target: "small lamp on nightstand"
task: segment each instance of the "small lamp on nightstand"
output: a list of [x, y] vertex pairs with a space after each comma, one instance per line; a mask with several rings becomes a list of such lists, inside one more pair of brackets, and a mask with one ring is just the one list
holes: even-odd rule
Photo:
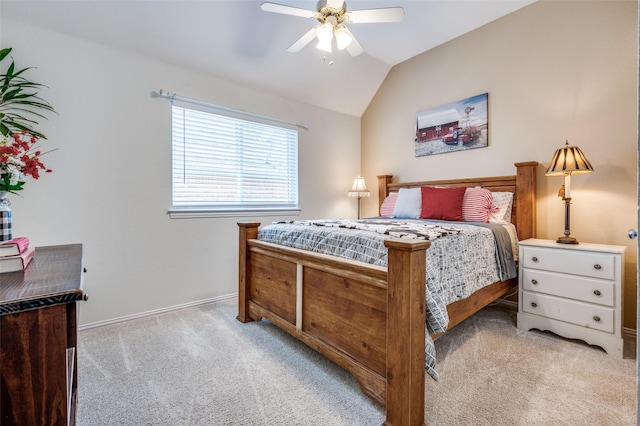
[[360, 204], [361, 198], [370, 196], [370, 193], [365, 184], [364, 178], [359, 176], [354, 179], [353, 185], [349, 192], [347, 196], [357, 198], [358, 206], [358, 219], [360, 219]]
[[563, 200], [565, 204], [565, 225], [564, 236], [557, 239], [557, 243], [570, 244], [578, 244], [577, 240], [570, 236], [570, 203], [571, 199], [570, 192], [570, 178], [572, 174], [591, 173], [594, 169], [578, 147], [570, 146], [567, 139], [565, 146], [557, 150], [546, 172], [546, 176], [564, 176], [564, 183], [561, 187], [558, 194]]

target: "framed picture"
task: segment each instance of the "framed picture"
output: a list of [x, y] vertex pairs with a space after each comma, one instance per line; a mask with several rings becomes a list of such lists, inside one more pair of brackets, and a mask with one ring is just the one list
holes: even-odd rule
[[451, 103], [418, 112], [416, 114], [415, 156], [417, 157], [451, 152], [488, 146], [488, 94], [484, 93]]

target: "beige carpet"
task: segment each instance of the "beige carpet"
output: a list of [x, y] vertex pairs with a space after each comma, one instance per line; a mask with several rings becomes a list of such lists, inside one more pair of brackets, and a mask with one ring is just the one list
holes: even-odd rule
[[[235, 301], [225, 301], [103, 327], [81, 331], [79, 335], [78, 371], [79, 381], [78, 425], [380, 425], [384, 419], [384, 411], [360, 393], [358, 386], [350, 375], [267, 322], [242, 324], [235, 320], [236, 312]], [[498, 307], [485, 309], [437, 340], [440, 380], [435, 382], [428, 378], [426, 385], [426, 420], [429, 425], [635, 425], [636, 354], [630, 344], [623, 361], [608, 357], [602, 350], [546, 333], [518, 331], [515, 327], [515, 313]]]
[[567, 340], [547, 332], [516, 330], [516, 312], [499, 308], [486, 308], [452, 330], [435, 343], [438, 352], [440, 381], [426, 381], [426, 396], [440, 392], [435, 405], [426, 404], [426, 418], [434, 425], [636, 425], [636, 362], [633, 344], [628, 344], [625, 353], [626, 359], [620, 360], [608, 356], [602, 349], [589, 346], [580, 341]]

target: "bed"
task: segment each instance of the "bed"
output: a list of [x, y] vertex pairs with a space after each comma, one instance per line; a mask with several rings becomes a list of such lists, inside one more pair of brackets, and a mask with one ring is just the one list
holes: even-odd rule
[[[388, 238], [384, 242], [387, 252], [387, 267], [379, 266], [258, 240], [259, 222], [239, 222], [239, 290], [238, 321], [245, 322], [266, 319], [344, 368], [355, 377], [363, 392], [386, 408], [386, 425], [424, 425], [425, 343], [428, 339], [425, 331], [426, 311], [426, 251], [432, 243], [424, 239]], [[378, 198], [380, 205], [390, 193], [401, 189], [427, 186], [448, 187], [482, 187], [494, 192], [513, 192], [512, 222], [515, 226], [520, 240], [536, 237], [536, 162], [516, 163], [516, 175], [508, 176], [400, 183], [393, 183], [390, 175], [378, 176]], [[485, 286], [470, 296], [446, 306], [449, 329], [488, 304], [508, 294], [517, 287], [517, 278], [512, 278]]]

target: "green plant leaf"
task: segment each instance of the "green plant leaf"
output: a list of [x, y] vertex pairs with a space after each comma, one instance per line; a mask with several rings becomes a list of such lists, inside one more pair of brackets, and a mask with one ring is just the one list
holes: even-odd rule
[[15, 65], [13, 61], [12, 61], [6, 73], [8, 78], [12, 78], [13, 77], [13, 73], [15, 68]]
[[5, 48], [1, 50], [0, 51], [0, 61], [2, 61], [12, 50], [12, 48]]
[[[38, 138], [47, 139], [43, 134], [35, 130], [40, 118], [47, 119], [43, 112], [55, 112], [54, 108], [46, 101], [38, 96], [39, 90], [47, 86], [27, 80], [25, 75], [32, 67], [17, 69], [12, 58], [10, 63], [5, 73], [0, 75], [0, 131], [4, 136], [25, 131]], [[0, 49], [0, 61], [7, 58], [12, 48]]]

